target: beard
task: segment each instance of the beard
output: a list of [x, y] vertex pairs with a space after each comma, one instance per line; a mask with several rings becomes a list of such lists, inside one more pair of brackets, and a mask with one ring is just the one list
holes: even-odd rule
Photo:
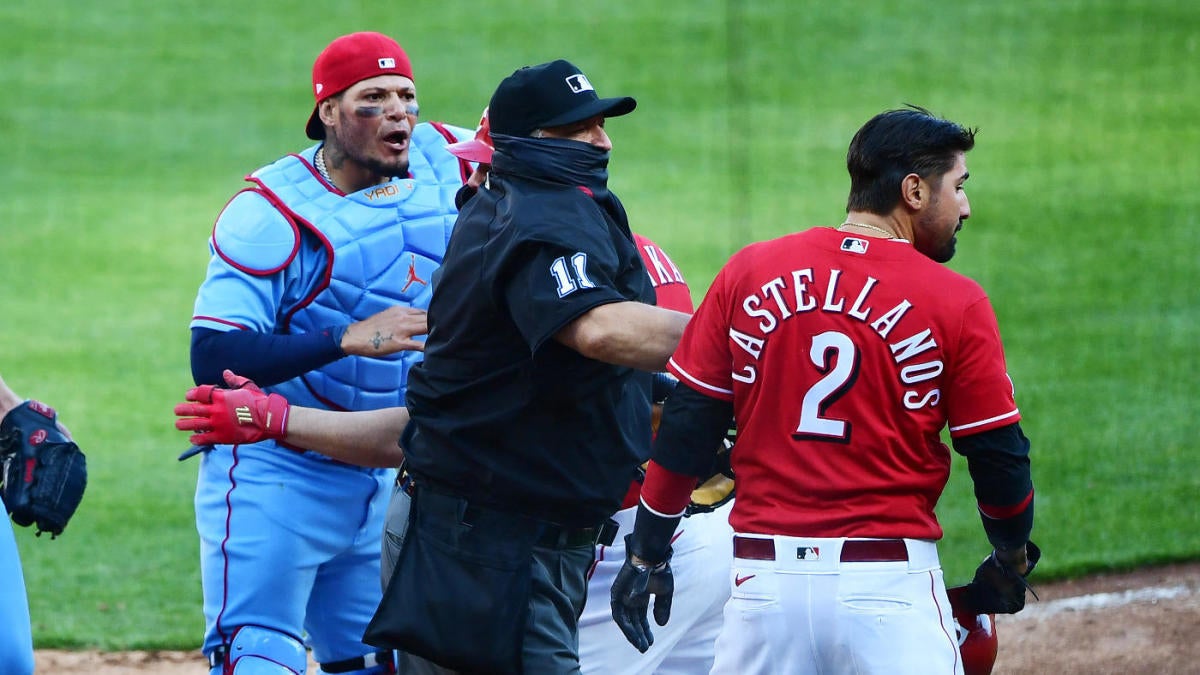
[[956, 235], [962, 224], [961, 220], [956, 219], [949, 232], [949, 236], [944, 240], [937, 240], [922, 242], [920, 234], [922, 232], [936, 236], [937, 234], [945, 231], [946, 227], [941, 223], [937, 222], [940, 200], [935, 192], [929, 207], [929, 212], [919, 220], [914, 232], [917, 236], [918, 250], [931, 259], [939, 263], [946, 263], [954, 256], [956, 245]]
[[956, 237], [951, 235], [951, 238], [930, 254], [929, 257], [936, 262], [941, 263], [946, 263], [954, 256], [956, 248]]
[[408, 176], [410, 166], [406, 152], [402, 157], [392, 161], [386, 162], [378, 158], [364, 157], [357, 157], [353, 155], [347, 155], [352, 159], [373, 173], [386, 177], [399, 177], [404, 178]]
[[928, 234], [940, 232], [939, 226], [928, 223], [919, 223], [914, 232], [916, 241], [914, 247], [921, 253], [938, 263], [946, 263], [954, 256], [956, 249], [956, 235], [958, 224], [951, 231], [949, 237], [943, 240], [930, 240]]
[[350, 161], [375, 174], [382, 177], [400, 177], [404, 178], [408, 176], [410, 167], [409, 156], [411, 149], [411, 135], [409, 139], [409, 149], [394, 159], [386, 160], [368, 155], [365, 149], [375, 142], [375, 138], [359, 138], [351, 132], [344, 135], [339, 128], [335, 139], [338, 153], [342, 161]]

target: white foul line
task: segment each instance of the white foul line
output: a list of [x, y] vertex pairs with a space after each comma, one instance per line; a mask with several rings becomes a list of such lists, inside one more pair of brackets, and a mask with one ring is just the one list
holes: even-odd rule
[[1101, 593], [1067, 598], [1046, 602], [1038, 602], [1028, 598], [1024, 610], [1013, 616], [1013, 620], [1045, 618], [1063, 612], [1102, 609], [1117, 607], [1137, 602], [1150, 602], [1192, 595], [1193, 590], [1184, 584], [1174, 586], [1152, 587], [1126, 591], [1118, 593]]

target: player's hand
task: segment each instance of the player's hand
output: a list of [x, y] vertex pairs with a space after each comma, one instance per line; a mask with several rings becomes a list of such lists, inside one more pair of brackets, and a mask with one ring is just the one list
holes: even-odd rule
[[626, 560], [616, 577], [611, 588], [610, 601], [613, 618], [628, 641], [643, 654], [654, 643], [647, 616], [650, 595], [654, 594], [654, 619], [659, 626], [666, 625], [669, 618], [674, 588], [673, 575], [669, 562], [671, 556], [669, 550], [665, 559], [657, 564], [649, 564], [640, 560], [631, 552], [629, 539], [633, 535], [626, 535]]
[[423, 351], [425, 342], [414, 339], [414, 336], [427, 334], [428, 329], [426, 311], [402, 305], [395, 305], [361, 321], [350, 324], [342, 337], [340, 348], [348, 355], [371, 356], [383, 356], [402, 351]]
[[286, 434], [290, 405], [285, 398], [277, 394], [266, 394], [252, 381], [225, 369], [223, 374], [229, 389], [211, 385], [201, 385], [188, 390], [185, 395], [188, 402], [175, 405], [174, 412], [178, 418], [175, 423], [176, 429], [195, 432], [188, 440], [196, 446], [252, 443], [267, 439], [282, 439]]
[[966, 585], [967, 604], [976, 614], [1014, 614], [1022, 610], [1025, 604], [1027, 589], [1037, 598], [1026, 578], [1032, 572], [1041, 556], [1040, 549], [1030, 540], [1022, 550], [1006, 555], [993, 551], [978, 567], [972, 581]]

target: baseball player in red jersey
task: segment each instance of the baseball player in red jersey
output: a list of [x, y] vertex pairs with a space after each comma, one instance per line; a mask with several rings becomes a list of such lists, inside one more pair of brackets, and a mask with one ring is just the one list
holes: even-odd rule
[[669, 619], [672, 597], [670, 540], [690, 492], [708, 464], [730, 409], [740, 430], [731, 462], [738, 479], [738, 497], [732, 511], [734, 563], [713, 673], [963, 673], [935, 542], [943, 535], [933, 510], [948, 479], [952, 459], [939, 434], [947, 425], [956, 451], [966, 456], [986, 534], [994, 548], [968, 587], [978, 611], [1018, 611], [1024, 603], [1025, 581], [1040, 553], [1028, 540], [1034, 517], [1028, 453], [993, 311], [979, 284], [945, 267], [970, 208], [963, 186], [975, 132], [916, 108], [882, 112], [862, 127], [850, 145], [847, 162], [852, 181], [847, 221], [837, 228], [818, 228], [751, 245], [734, 255], [718, 275], [667, 367], [684, 384], [668, 400], [641, 496], [634, 533], [626, 538], [628, 558], [611, 591], [614, 619], [632, 644], [644, 650], [653, 639], [646, 616], [651, 593], [658, 625]]

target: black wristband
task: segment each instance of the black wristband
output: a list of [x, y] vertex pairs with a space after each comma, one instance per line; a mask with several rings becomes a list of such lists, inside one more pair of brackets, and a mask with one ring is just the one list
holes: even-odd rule
[[1009, 518], [994, 519], [980, 513], [982, 523], [989, 542], [995, 549], [1007, 551], [1021, 547], [1028, 539], [1032, 531], [1034, 516], [1034, 502], [1032, 496], [1028, 505], [1021, 513]]
[[626, 540], [628, 551], [651, 566], [657, 565], [668, 559], [671, 541], [682, 515], [672, 517], [659, 515], [652, 511], [644, 505], [639, 505], [635, 520], [634, 531]]

